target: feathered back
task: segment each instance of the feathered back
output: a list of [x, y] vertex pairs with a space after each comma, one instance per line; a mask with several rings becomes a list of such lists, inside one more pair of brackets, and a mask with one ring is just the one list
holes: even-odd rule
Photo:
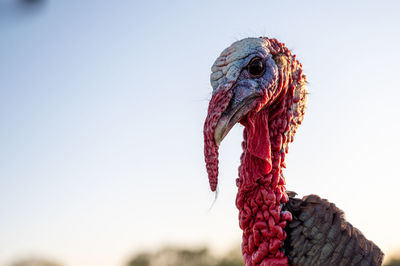
[[284, 245], [285, 253], [291, 262], [291, 265], [381, 265], [384, 255], [382, 251], [371, 241], [366, 239], [360, 231], [345, 220], [343, 211], [336, 207], [336, 205], [316, 195], [309, 195], [302, 199], [290, 197], [285, 209], [291, 212], [293, 216], [293, 220], [286, 226], [287, 238]]

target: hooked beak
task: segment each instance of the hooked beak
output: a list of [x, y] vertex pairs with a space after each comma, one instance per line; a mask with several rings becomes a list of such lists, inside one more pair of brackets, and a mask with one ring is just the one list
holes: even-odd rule
[[214, 131], [214, 139], [217, 146], [219, 146], [222, 141], [236, 123], [240, 122], [253, 108], [255, 103], [255, 99], [259, 97], [261, 93], [254, 91], [248, 92], [246, 88], [240, 87], [233, 87], [233, 95], [230, 102], [228, 106], [219, 119]]
[[242, 120], [254, 107], [258, 101], [254, 100], [259, 98], [260, 93], [254, 88], [246, 86], [235, 85], [232, 81], [219, 86], [219, 87], [214, 93], [209, 103], [208, 112], [204, 125], [204, 149], [206, 165], [209, 178], [210, 186], [212, 191], [216, 190], [218, 179], [218, 151], [219, 145], [223, 139], [234, 125]]

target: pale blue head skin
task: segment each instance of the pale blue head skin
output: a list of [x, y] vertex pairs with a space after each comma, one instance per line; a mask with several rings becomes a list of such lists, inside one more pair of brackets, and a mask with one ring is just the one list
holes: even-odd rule
[[[213, 88], [213, 94], [220, 88], [229, 84], [232, 86], [233, 94], [230, 104], [229, 110], [223, 114], [215, 130], [215, 139], [217, 144], [219, 144], [231, 128], [245, 115], [250, 111], [252, 102], [259, 97], [266, 97], [270, 100], [276, 92], [275, 89], [279, 86], [273, 86], [278, 80], [278, 67], [271, 54], [266, 40], [261, 38], [247, 38], [236, 42], [222, 52], [215, 62], [211, 69], [212, 73], [210, 77], [211, 84]], [[255, 78], [250, 76], [247, 69], [248, 63], [256, 57], [262, 58], [265, 63], [265, 73], [260, 77]]]
[[[262, 82], [268, 82], [264, 86], [260, 85], [259, 87], [264, 87], [277, 79], [278, 72], [278, 68], [268, 48], [268, 44], [266, 40], [261, 38], [247, 38], [233, 43], [230, 47], [226, 48], [216, 60], [211, 68], [212, 72], [210, 77], [210, 81], [213, 88], [213, 93], [217, 90], [219, 86], [229, 82], [249, 80], [249, 85], [255, 86], [255, 82], [261, 81]], [[264, 58], [266, 65], [266, 71], [264, 75], [257, 79], [252, 79], [248, 74], [245, 68], [251, 60], [256, 57]]]
[[[260, 38], [247, 38], [236, 42], [222, 52], [213, 65], [211, 69], [212, 73], [210, 77], [210, 81], [213, 88], [213, 94], [222, 88], [228, 88], [232, 89], [233, 94], [228, 107], [222, 115], [215, 129], [215, 142], [219, 145], [222, 140], [233, 126], [252, 110], [253, 110], [258, 99], [262, 98], [265, 104], [259, 108], [270, 105], [277, 98], [279, 89], [278, 82], [280, 82], [280, 71], [288, 71], [284, 65], [283, 61], [290, 60], [294, 66], [290, 71], [294, 71], [297, 73], [291, 73], [294, 77], [298, 77], [298, 71], [301, 71], [301, 65], [291, 56], [287, 57], [283, 60], [272, 55], [269, 49], [271, 47], [268, 39]], [[301, 122], [304, 114], [307, 96], [306, 89], [306, 80], [304, 75], [295, 79], [294, 89], [294, 96], [299, 101], [294, 101], [288, 110], [292, 115], [292, 121], [290, 129], [285, 133], [288, 139], [293, 139], [293, 136], [298, 126]], [[252, 77], [248, 72], [248, 64], [256, 57], [261, 58], [265, 64], [265, 72], [259, 77]], [[278, 66], [275, 60], [280, 61]]]

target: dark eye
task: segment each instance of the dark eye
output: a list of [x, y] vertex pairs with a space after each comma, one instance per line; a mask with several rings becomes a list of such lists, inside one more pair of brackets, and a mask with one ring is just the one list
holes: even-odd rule
[[257, 78], [263, 75], [265, 71], [265, 64], [263, 60], [261, 58], [257, 57], [251, 60], [247, 67], [248, 69], [248, 71], [252, 78]]

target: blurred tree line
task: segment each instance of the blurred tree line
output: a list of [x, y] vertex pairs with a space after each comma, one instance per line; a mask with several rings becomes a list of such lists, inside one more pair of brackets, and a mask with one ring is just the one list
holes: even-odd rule
[[173, 248], [168, 247], [154, 253], [143, 252], [138, 254], [127, 263], [127, 266], [244, 266], [240, 249], [238, 248], [231, 251], [221, 257], [217, 257], [211, 254], [208, 248], [205, 247], [197, 249]]
[[21, 259], [14, 262], [9, 266], [61, 266], [61, 265], [57, 263], [46, 259], [38, 258], [28, 258], [24, 259]]
[[[136, 255], [125, 265], [128, 266], [244, 266], [242, 259], [241, 252], [239, 247], [219, 257], [212, 255], [208, 248], [205, 247], [196, 249], [177, 248], [167, 247], [165, 248], [153, 253], [147, 252], [143, 252]], [[62, 266], [63, 264], [44, 259], [36, 258], [19, 259], [8, 266]], [[400, 257], [396, 256], [391, 258], [384, 266], [400, 266]]]
[[[220, 257], [216, 257], [211, 254], [208, 248], [203, 248], [195, 249], [173, 248], [166, 248], [154, 253], [143, 252], [138, 254], [129, 261], [126, 266], [244, 266], [241, 254], [240, 248], [235, 249]], [[400, 266], [400, 257], [392, 257], [388, 262], [384, 263], [384, 266]]]
[[384, 265], [385, 266], [400, 266], [400, 257], [397, 257], [393, 258]]

